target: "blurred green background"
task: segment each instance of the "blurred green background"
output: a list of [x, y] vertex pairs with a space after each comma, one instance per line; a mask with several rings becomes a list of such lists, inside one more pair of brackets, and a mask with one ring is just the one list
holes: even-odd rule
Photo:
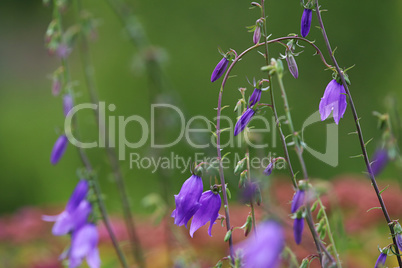
[[[52, 96], [50, 74], [60, 65], [58, 57], [49, 55], [44, 47], [44, 34], [51, 19], [51, 8], [42, 6], [41, 1], [3, 1], [0, 10], [0, 149], [2, 153], [0, 163], [2, 177], [0, 191], [0, 214], [11, 213], [24, 206], [38, 206], [45, 207], [65, 203], [77, 181], [77, 168], [82, 167], [75, 149], [71, 145], [58, 165], [52, 166], [49, 160], [52, 147], [63, 127], [62, 98]], [[252, 45], [252, 33], [248, 33], [245, 27], [254, 24], [259, 15], [258, 9], [250, 10], [250, 1], [129, 1], [151, 43], [165, 51], [164, 72], [168, 86], [165, 99], [181, 108], [187, 119], [200, 114], [212, 120], [217, 115], [215, 110], [220, 82], [210, 83], [211, 72], [221, 58], [217, 51], [218, 46], [224, 50], [235, 49], [238, 53]], [[400, 33], [402, 1], [390, 1], [386, 5], [373, 1], [321, 1], [324, 21], [333, 48], [337, 47], [336, 56], [341, 67], [356, 66], [348, 72], [352, 83], [351, 89], [366, 139], [375, 138], [367, 149], [372, 153], [381, 135], [373, 111], [387, 112], [386, 98], [390, 96], [398, 103], [402, 103], [402, 37]], [[136, 64], [140, 52], [130, 41], [121, 23], [105, 1], [89, 0], [81, 3], [99, 22], [97, 37], [90, 45], [100, 99], [108, 104], [115, 103], [117, 110], [106, 115], [127, 117], [136, 114], [150, 120], [150, 106], [154, 101], [148, 88], [148, 79]], [[300, 129], [303, 121], [318, 109], [318, 104], [331, 75], [310, 47], [305, 47], [304, 51], [297, 59], [300, 75], [296, 81], [287, 71], [285, 82], [296, 129]], [[164, 178], [166, 184], [160, 183], [159, 174], [147, 169], [130, 169], [129, 161], [120, 161], [134, 213], [147, 213], [140, 201], [150, 192], [158, 192], [168, 185], [171, 201], [191, 172], [171, 169]], [[360, 153], [357, 136], [348, 134], [356, 129], [349, 108], [339, 126], [339, 166], [331, 167], [306, 153], [307, 166], [311, 177], [327, 179], [342, 173], [361, 174], [365, 169], [363, 160], [349, 157]], [[297, 1], [267, 1], [268, 29], [273, 38], [299, 32], [302, 9]], [[251, 88], [246, 79], [261, 78], [260, 68], [263, 64], [262, 57], [255, 53], [244, 59], [234, 72], [237, 76], [228, 82], [224, 96], [224, 105], [231, 105], [223, 113], [235, 120], [234, 106], [239, 96], [238, 87], [248, 87], [247, 95], [251, 94]], [[119, 212], [120, 208], [105, 152], [101, 149], [89, 149], [88, 153], [100, 177], [110, 211]], [[72, 79], [78, 84], [74, 89], [80, 103], [88, 102], [79, 51], [74, 47], [69, 60]], [[313, 125], [306, 132], [306, 140], [314, 149], [325, 150], [325, 126], [330, 120]], [[212, 157], [216, 154], [214, 148], [193, 150], [184, 139], [179, 144], [162, 152], [164, 156], [173, 152], [187, 158], [199, 152]], [[84, 139], [90, 141], [96, 138], [96, 126], [92, 113], [84, 112], [79, 119]], [[308, 38], [315, 41], [328, 59], [317, 24], [317, 18], [313, 16], [312, 28]], [[167, 140], [175, 140], [177, 120], [170, 117], [170, 130], [161, 130]], [[134, 123], [127, 128], [126, 135], [130, 141], [137, 141], [141, 134]], [[127, 149], [127, 153], [134, 152], [144, 156], [150, 155], [149, 142], [137, 150]], [[381, 176], [394, 179], [399, 175], [395, 167], [389, 166]], [[276, 58], [284, 52], [281, 46], [273, 45], [269, 55]], [[228, 170], [228, 185], [236, 189], [237, 179]], [[73, 12], [67, 10], [65, 23], [70, 26], [75, 20]], [[277, 148], [267, 148], [280, 156], [282, 151], [277, 138]], [[223, 139], [233, 135], [225, 132]], [[268, 103], [268, 93], [262, 96]], [[267, 110], [266, 115], [271, 119], [271, 113]], [[271, 137], [264, 137], [267, 142], [271, 141]], [[277, 92], [278, 102], [282, 100]]]

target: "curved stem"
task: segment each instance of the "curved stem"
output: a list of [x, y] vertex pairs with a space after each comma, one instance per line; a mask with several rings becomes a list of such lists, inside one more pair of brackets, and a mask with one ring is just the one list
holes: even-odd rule
[[[324, 40], [330, 57], [342, 81], [345, 91], [348, 96], [350, 106], [353, 116], [363, 156], [369, 176], [376, 194], [385, 218], [388, 224], [392, 237], [394, 245], [397, 245], [397, 243], [393, 226], [393, 223], [388, 213], [380, 192], [374, 175], [372, 170], [366, 149], [366, 145], [365, 145], [362, 131], [356, 109], [350, 92], [347, 84], [345, 80], [344, 75], [339, 66], [337, 62], [332, 49], [327, 35], [325, 29], [319, 8], [318, 0], [316, 0], [315, 5], [316, 12]], [[400, 256], [396, 255], [397, 260], [400, 267], [402, 267], [402, 261]], [[398, 246], [396, 248], [396, 253], [399, 254]]]

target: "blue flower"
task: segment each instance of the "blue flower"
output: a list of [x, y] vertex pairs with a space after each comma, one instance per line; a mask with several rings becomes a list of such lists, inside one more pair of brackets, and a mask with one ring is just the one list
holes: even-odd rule
[[210, 225], [208, 230], [208, 234], [212, 237], [211, 233], [212, 227], [216, 219], [218, 218], [221, 205], [221, 199], [220, 195], [209, 190], [203, 193], [200, 198], [199, 202], [201, 206], [194, 215], [191, 223], [190, 232], [190, 236], [193, 237], [194, 232], [204, 225], [209, 221]]
[[332, 80], [327, 86], [324, 93], [323, 97], [321, 99], [319, 106], [319, 111], [321, 115], [321, 120], [324, 121], [333, 111], [333, 117], [336, 124], [338, 124], [340, 120], [343, 116], [345, 112], [347, 105], [346, 99], [345, 90], [343, 85], [338, 83], [336, 80]]
[[237, 122], [235, 126], [234, 135], [235, 136], [236, 136], [241, 132], [242, 132], [247, 125], [255, 114], [255, 112], [252, 108], [248, 108], [243, 114]]
[[284, 236], [282, 228], [279, 224], [273, 221], [267, 221], [262, 223], [257, 226], [258, 234], [257, 236], [251, 236], [237, 246], [237, 250], [238, 254], [242, 255], [242, 267], [253, 268], [260, 268], [265, 267], [274, 268], [279, 266], [280, 262], [280, 255], [284, 246]]
[[374, 152], [371, 163], [371, 168], [374, 176], [376, 176], [381, 173], [381, 172], [386, 166], [389, 160], [388, 153], [386, 149], [378, 149]]
[[375, 267], [373, 268], [379, 268], [384, 267], [387, 256], [387, 255], [388, 254], [384, 253], [381, 252], [375, 264]]
[[225, 72], [228, 65], [229, 61], [227, 58], [223, 57], [221, 61], [217, 64], [211, 76], [211, 82], [213, 82], [220, 78]]
[[199, 202], [203, 188], [202, 178], [196, 175], [192, 175], [190, 178], [185, 181], [178, 195], [175, 195], [175, 199], [176, 209], [172, 212], [171, 216], [174, 217], [174, 224], [179, 225], [177, 226], [186, 225], [187, 227], [187, 224], [190, 219], [197, 211], [201, 205]]
[[87, 223], [79, 229], [73, 233], [72, 237], [71, 246], [68, 254], [69, 260], [69, 267], [73, 268], [77, 267], [81, 265], [83, 259], [86, 258], [87, 263], [90, 268], [99, 268], [101, 263], [97, 246], [99, 238], [97, 230], [95, 225], [91, 223]]
[[303, 190], [297, 190], [293, 198], [291, 206], [291, 213], [295, 213], [304, 203], [305, 191]]
[[51, 154], [51, 159], [50, 157], [51, 164], [55, 165], [59, 162], [61, 158], [64, 154], [68, 144], [68, 140], [66, 136], [65, 135], [61, 135], [56, 141], [53, 147]]
[[251, 96], [250, 95], [249, 103], [249, 107], [252, 107], [260, 101], [261, 97], [262, 90], [257, 88], [255, 88]]
[[301, 23], [301, 35], [304, 37], [306, 37], [308, 34], [310, 30], [312, 17], [312, 10], [310, 9], [304, 9], [302, 16]]
[[296, 218], [294, 221], [293, 229], [294, 233], [294, 237], [296, 244], [300, 244], [302, 239], [302, 235], [304, 227], [304, 218], [300, 217], [302, 218]]

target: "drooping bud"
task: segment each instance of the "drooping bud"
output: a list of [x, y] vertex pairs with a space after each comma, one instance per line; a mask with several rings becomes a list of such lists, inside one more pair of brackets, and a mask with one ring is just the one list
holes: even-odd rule
[[376, 176], [381, 173], [386, 166], [389, 160], [388, 153], [388, 151], [387, 150], [382, 148], [383, 149], [377, 149], [373, 155], [371, 163], [371, 169], [374, 176]]
[[289, 51], [287, 51], [286, 54], [286, 59], [288, 66], [288, 68], [293, 77], [297, 79], [299, 74], [298, 71], [297, 63], [296, 62], [293, 54]]
[[293, 198], [293, 199], [291, 207], [291, 213], [295, 213], [304, 203], [305, 191], [303, 190], [297, 190]]
[[267, 166], [264, 171], [263, 170], [264, 175], [269, 176], [272, 172], [274, 163], [272, 162], [270, 162]]
[[261, 36], [261, 28], [257, 20], [257, 24], [256, 27], [254, 31], [253, 38], [253, 42], [254, 44], [258, 44], [260, 40]]
[[241, 132], [242, 132], [247, 125], [255, 114], [255, 112], [252, 108], [248, 108], [243, 114], [237, 122], [235, 126], [234, 135], [235, 136], [236, 136]]
[[302, 15], [301, 24], [301, 35], [304, 37], [306, 37], [308, 34], [310, 30], [312, 17], [312, 11], [311, 9], [307, 9], [305, 8]]
[[295, 220], [294, 218], [293, 232], [294, 230], [294, 237], [296, 244], [300, 244], [302, 239], [302, 235], [304, 227], [304, 218], [298, 216]]
[[61, 135], [56, 141], [53, 147], [50, 160], [51, 162], [51, 164], [56, 165], [64, 154], [68, 144], [68, 140], [66, 136], [65, 135]]
[[223, 57], [221, 61], [217, 64], [211, 76], [211, 82], [213, 82], [219, 79], [225, 72], [227, 68], [229, 61], [226, 57]]

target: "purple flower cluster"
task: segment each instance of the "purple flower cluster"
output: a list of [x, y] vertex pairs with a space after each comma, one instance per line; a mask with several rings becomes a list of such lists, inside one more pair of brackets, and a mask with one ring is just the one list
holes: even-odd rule
[[52, 229], [52, 233], [57, 236], [71, 234], [71, 245], [67, 252], [62, 254], [61, 258], [68, 258], [70, 268], [74, 268], [80, 266], [85, 257], [90, 268], [100, 268], [100, 259], [97, 247], [98, 241], [98, 233], [95, 225], [87, 220], [92, 211], [92, 205], [86, 200], [89, 189], [89, 186], [87, 180], [80, 180], [72, 194], [67, 204], [65, 209], [61, 214], [54, 216], [43, 216], [43, 220], [55, 222]]
[[219, 194], [209, 190], [202, 193], [203, 187], [201, 176], [193, 175], [185, 181], [178, 195], [175, 195], [175, 200], [176, 208], [171, 215], [174, 219], [174, 224], [180, 226], [185, 225], [186, 227], [189, 220], [193, 217], [193, 219], [191, 223], [190, 232], [191, 237], [193, 237], [193, 233], [208, 222], [211, 222], [207, 233], [211, 236], [212, 227], [216, 219], [218, 218], [221, 205], [221, 198]]
[[271, 221], [267, 221], [260, 224], [257, 228], [258, 232], [258, 236], [251, 236], [246, 240], [240, 243], [237, 247], [237, 251], [239, 255], [242, 255], [242, 266], [240, 267], [255, 268], [268, 267], [273, 268], [278, 267], [280, 263], [280, 255], [284, 246], [284, 236], [282, 228], [277, 222]]

